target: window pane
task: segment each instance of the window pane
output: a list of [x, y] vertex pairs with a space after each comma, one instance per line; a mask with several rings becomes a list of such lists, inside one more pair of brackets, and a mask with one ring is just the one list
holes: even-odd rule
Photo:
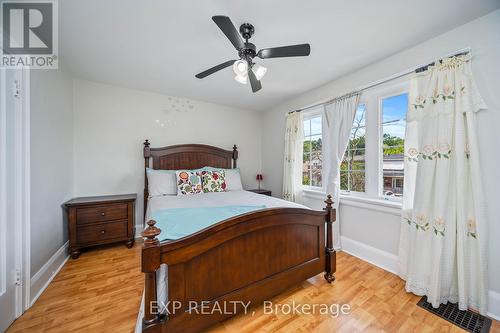
[[304, 151], [303, 158], [302, 175], [302, 184], [305, 185], [310, 185], [309, 168], [310, 170], [310, 153]]
[[365, 172], [363, 171], [351, 171], [349, 174], [350, 191], [363, 192], [365, 191]]
[[349, 190], [348, 187], [348, 172], [341, 169], [340, 174], [340, 189], [345, 191]]
[[365, 148], [366, 121], [365, 111], [366, 109], [366, 105], [362, 104], [359, 105], [353, 122], [353, 126], [351, 130], [351, 134], [348, 149], [352, 150], [361, 148]]
[[365, 113], [366, 107], [363, 103], [362, 105], [359, 105], [354, 118], [353, 122], [353, 126], [351, 132], [351, 137], [359, 137], [360, 135], [359, 131], [364, 131], [366, 127], [366, 115]]
[[310, 120], [305, 120], [304, 123], [304, 137], [306, 138], [311, 135], [310, 126]]
[[365, 169], [365, 149], [355, 149], [357, 150], [352, 150], [350, 155], [350, 169], [353, 170], [364, 171]]
[[309, 186], [310, 184], [309, 169], [303, 169], [302, 178], [302, 184], [305, 185]]
[[341, 165], [341, 190], [365, 192], [364, 191], [365, 147], [366, 121], [366, 104], [360, 104], [357, 109], [353, 122], [349, 143]]
[[392, 121], [405, 119], [407, 110], [408, 100], [408, 95], [409, 94], [405, 93], [400, 95], [389, 97], [382, 100], [382, 105], [383, 115], [382, 113], [383, 124], [385, 124]]
[[321, 165], [319, 166], [314, 166], [314, 164], [311, 168], [311, 185], [321, 187], [322, 185]]
[[382, 140], [383, 166], [383, 195], [394, 196], [401, 196], [403, 192], [404, 170], [404, 142], [406, 123], [406, 115], [408, 104], [408, 94], [403, 94], [387, 98], [382, 100], [382, 131], [383, 135]]
[[321, 135], [310, 136], [311, 146], [311, 151], [321, 151], [322, 149], [322, 140]]
[[322, 146], [321, 123], [321, 116], [319, 116], [308, 120], [304, 121], [304, 132], [303, 155], [302, 178], [302, 184], [308, 186], [313, 186], [322, 187]]
[[321, 121], [322, 119], [319, 115], [318, 117], [312, 118], [310, 122], [311, 122], [311, 135], [317, 135], [322, 133], [322, 125]]
[[304, 154], [312, 152], [311, 151], [311, 143], [309, 139], [305, 140], [304, 139], [303, 148], [303, 152]]

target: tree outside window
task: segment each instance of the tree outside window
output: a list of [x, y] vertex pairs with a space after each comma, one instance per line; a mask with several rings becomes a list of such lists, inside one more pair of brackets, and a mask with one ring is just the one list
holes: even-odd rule
[[322, 168], [323, 164], [322, 145], [322, 119], [320, 115], [304, 120], [304, 131], [303, 154], [302, 184], [306, 186], [318, 187], [322, 187]]

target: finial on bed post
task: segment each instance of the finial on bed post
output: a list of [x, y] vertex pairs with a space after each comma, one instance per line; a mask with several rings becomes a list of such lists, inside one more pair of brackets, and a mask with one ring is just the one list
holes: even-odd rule
[[144, 242], [144, 246], [146, 247], [151, 246], [156, 246], [160, 244], [159, 240], [155, 237], [157, 236], [161, 233], [161, 229], [155, 226], [156, 222], [155, 220], [149, 220], [147, 223], [148, 227], [147, 227], [142, 231], [141, 236], [145, 238]]
[[331, 195], [328, 195], [326, 200], [324, 201], [326, 204], [326, 208], [323, 209], [326, 211], [325, 219], [326, 225], [326, 230], [325, 267], [325, 272], [324, 277], [328, 283], [334, 282], [335, 278], [334, 274], [336, 270], [336, 252], [333, 247], [333, 223], [336, 219], [336, 211], [333, 207], [333, 201]]
[[155, 220], [149, 220], [146, 224], [149, 226], [142, 231], [141, 236], [145, 238], [142, 250], [142, 260], [141, 258], [142, 271], [145, 275], [144, 302], [143, 331], [149, 327], [155, 326], [159, 319], [158, 314], [153, 311], [154, 305], [157, 305], [156, 271], [160, 265], [160, 243], [157, 237], [160, 234], [161, 230], [155, 226], [156, 222]]
[[233, 168], [236, 168], [237, 166], [238, 152], [236, 144], [234, 144], [233, 149]]

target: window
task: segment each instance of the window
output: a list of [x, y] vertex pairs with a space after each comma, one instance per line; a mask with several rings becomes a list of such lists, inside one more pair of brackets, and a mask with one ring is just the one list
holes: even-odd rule
[[383, 196], [393, 196], [400, 197], [403, 193], [404, 171], [404, 143], [406, 123], [406, 115], [408, 104], [408, 94], [404, 93], [381, 99], [381, 124], [382, 142], [381, 146], [382, 158], [382, 181], [383, 185], [382, 192]]
[[303, 154], [302, 184], [306, 186], [318, 187], [322, 187], [322, 116], [317, 114], [304, 119], [304, 131]]
[[365, 192], [365, 166], [366, 122], [366, 104], [360, 104], [357, 108], [351, 131], [350, 139], [340, 168], [340, 174], [341, 178], [340, 189], [346, 191]]
[[[404, 191], [404, 146], [409, 82], [407, 76], [363, 91], [354, 119], [349, 140], [340, 168], [340, 188], [343, 195], [373, 200], [378, 199], [393, 201], [400, 201]], [[304, 119], [304, 147], [302, 183], [305, 187], [313, 187], [317, 190], [322, 190], [325, 186], [321, 176], [322, 162], [322, 147], [328, 146], [329, 142], [321, 142], [321, 113], [317, 110], [308, 114]]]

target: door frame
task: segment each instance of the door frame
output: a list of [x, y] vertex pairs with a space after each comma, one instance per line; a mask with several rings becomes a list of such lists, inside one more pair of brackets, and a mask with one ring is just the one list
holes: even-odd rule
[[[0, 69], [0, 78], [1, 86], [5, 87], [9, 84], [15, 84], [19, 90], [19, 95], [13, 97], [20, 99], [21, 106], [14, 116], [14, 164], [15, 173], [14, 178], [15, 189], [13, 194], [15, 197], [14, 217], [15, 221], [10, 222], [15, 224], [15, 246], [14, 251], [16, 268], [20, 271], [20, 284], [17, 285], [15, 295], [16, 300], [15, 313], [17, 318], [30, 307], [30, 292], [31, 286], [30, 257], [31, 253], [30, 232], [30, 68], [24, 68], [20, 69], [9, 69], [9, 71], [18, 71], [16, 77], [20, 78], [14, 82], [6, 82], [6, 69]], [[5, 133], [6, 123], [6, 90], [0, 94], [0, 133]], [[2, 159], [5, 163], [0, 163], [0, 179], [5, 179], [6, 175], [6, 162], [5, 157]], [[11, 194], [7, 192], [5, 186], [1, 186], [0, 205], [5, 205], [4, 197]], [[0, 142], [5, 143], [4, 137]], [[4, 149], [0, 149], [4, 153]]]

